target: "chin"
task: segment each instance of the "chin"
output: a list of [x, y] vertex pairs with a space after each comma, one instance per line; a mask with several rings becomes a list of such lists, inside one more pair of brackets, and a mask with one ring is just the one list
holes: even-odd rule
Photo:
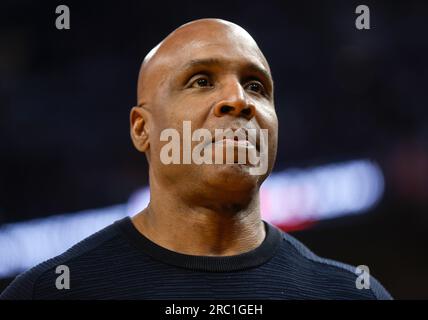
[[225, 164], [223, 165], [210, 165], [207, 169], [205, 173], [207, 182], [213, 187], [227, 191], [248, 191], [256, 187], [261, 176], [251, 175], [249, 171], [250, 167], [244, 164]]

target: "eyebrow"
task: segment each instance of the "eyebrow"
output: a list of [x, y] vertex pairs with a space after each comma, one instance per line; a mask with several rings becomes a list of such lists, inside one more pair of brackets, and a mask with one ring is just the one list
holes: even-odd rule
[[[220, 59], [216, 58], [207, 58], [203, 59], [195, 59], [191, 60], [183, 66], [182, 70], [195, 69], [193, 68], [204, 67], [209, 67], [218, 66], [226, 64], [225, 60]], [[243, 67], [243, 69], [245, 69], [255, 73], [261, 74], [267, 80], [271, 82], [272, 83], [273, 81], [270, 72], [256, 64], [252, 62], [246, 62]]]

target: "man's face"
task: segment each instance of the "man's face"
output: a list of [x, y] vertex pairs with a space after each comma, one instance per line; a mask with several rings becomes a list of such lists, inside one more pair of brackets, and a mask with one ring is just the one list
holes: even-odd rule
[[[225, 196], [232, 195], [236, 192], [249, 191], [258, 187], [271, 171], [275, 159], [277, 146], [277, 120], [273, 100], [273, 85], [268, 65], [253, 39], [240, 28], [217, 24], [184, 28], [165, 41], [156, 53], [146, 75], [144, 87], [145, 105], [150, 112], [150, 118], [148, 122], [149, 134], [150, 169], [152, 174], [168, 183], [202, 192], [206, 189], [208, 191], [224, 192]], [[190, 121], [192, 132], [201, 128], [208, 129], [214, 137], [215, 129], [256, 129], [259, 134], [261, 128], [268, 131], [268, 145], [264, 149], [257, 145], [258, 151], [268, 152], [268, 171], [260, 176], [249, 174], [250, 163], [240, 164], [163, 164], [160, 157], [161, 150], [167, 142], [160, 140], [161, 132], [166, 129], [175, 129], [183, 137], [183, 121]], [[180, 151], [183, 152], [183, 139], [181, 141]], [[192, 149], [200, 142], [193, 141]]]

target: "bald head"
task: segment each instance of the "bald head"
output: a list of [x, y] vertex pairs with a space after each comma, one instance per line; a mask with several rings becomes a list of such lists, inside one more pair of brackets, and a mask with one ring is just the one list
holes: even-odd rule
[[195, 54], [203, 49], [218, 48], [225, 48], [229, 45], [233, 46], [234, 50], [239, 52], [250, 51], [254, 58], [262, 65], [266, 72], [270, 74], [269, 66], [265, 58], [254, 40], [248, 32], [241, 27], [231, 22], [220, 19], [200, 19], [185, 24], [179, 27], [171, 33], [148, 53], [144, 59], [139, 73], [137, 89], [137, 101], [138, 105], [144, 105], [153, 93], [150, 84], [154, 79], [158, 79], [160, 74], [167, 71], [171, 66], [180, 67], [176, 62], [196, 60]]

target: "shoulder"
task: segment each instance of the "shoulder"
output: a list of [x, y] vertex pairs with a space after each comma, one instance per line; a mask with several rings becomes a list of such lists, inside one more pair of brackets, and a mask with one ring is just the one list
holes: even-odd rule
[[43, 279], [49, 279], [54, 287], [55, 283], [55, 278], [59, 276], [56, 272], [57, 267], [66, 264], [84, 259], [94, 251], [103, 246], [118, 235], [115, 224], [111, 224], [81, 241], [60, 255], [43, 262], [36, 266], [17, 276], [12, 282], [0, 295], [0, 300], [29, 300], [39, 298], [35, 294], [35, 289], [40, 286], [44, 286]]
[[[321, 257], [312, 252], [311, 250], [298, 240], [286, 232], [282, 232], [284, 247], [287, 253], [288, 258], [294, 266], [302, 282], [309, 282], [315, 286], [315, 290], [320, 294], [319, 298], [344, 299], [366, 299], [389, 300], [393, 298], [375, 277], [371, 276], [369, 272], [365, 273], [364, 267], [360, 268], [334, 260]], [[356, 284], [362, 283], [364, 287]]]

